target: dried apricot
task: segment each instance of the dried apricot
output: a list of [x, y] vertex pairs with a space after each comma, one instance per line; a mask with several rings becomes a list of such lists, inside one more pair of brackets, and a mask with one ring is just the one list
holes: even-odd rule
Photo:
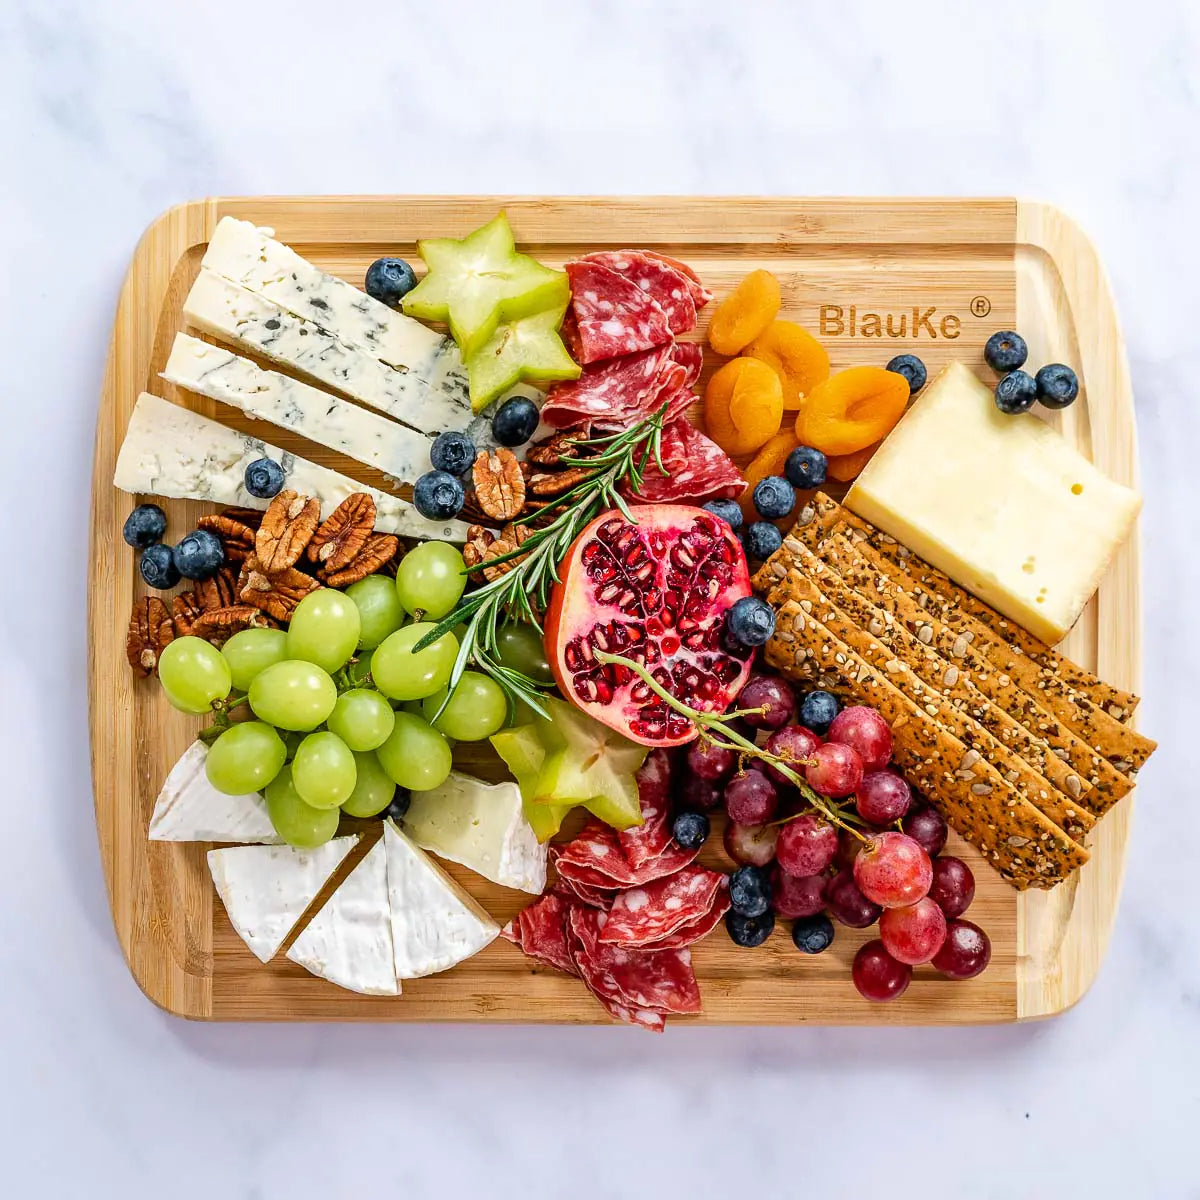
[[765, 362], [779, 375], [783, 389], [783, 402], [785, 411], [794, 411], [800, 408], [804, 399], [814, 387], [828, 378], [830, 373], [830, 360], [827, 352], [820, 342], [799, 324], [785, 320], [775, 320], [745, 348], [745, 354]]
[[863, 366], [841, 371], [815, 387], [806, 399], [797, 416], [795, 427], [798, 440], [833, 456], [853, 454], [882, 439], [895, 425], [904, 413], [909, 397], [909, 384], [904, 376], [877, 367]]
[[780, 286], [777, 278], [768, 270], [758, 269], [747, 275], [737, 286], [714, 310], [709, 326], [708, 337], [711, 347], [720, 354], [730, 356], [738, 354], [765, 330], [777, 316], [781, 303]]
[[883, 442], [877, 441], [863, 449], [849, 454], [828, 456], [828, 477], [836, 481], [846, 483], [852, 482], [862, 471]]
[[747, 481], [747, 486], [739, 501], [747, 521], [752, 522], [762, 519], [757, 513], [752, 500], [754, 486], [762, 479], [772, 475], [783, 476], [787, 457], [797, 445], [793, 430], [785, 429], [771, 437], [758, 451], [742, 472]]
[[781, 384], [776, 373], [758, 359], [736, 358], [727, 363], [712, 376], [706, 388], [704, 406], [706, 431], [730, 455], [740, 455], [753, 452], [779, 431], [783, 413]]

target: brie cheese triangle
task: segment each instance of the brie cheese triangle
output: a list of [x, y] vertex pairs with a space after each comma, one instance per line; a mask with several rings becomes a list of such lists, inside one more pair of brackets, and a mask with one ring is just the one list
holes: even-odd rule
[[314, 850], [302, 850], [289, 846], [247, 845], [211, 850], [207, 857], [214, 884], [235, 929], [255, 955], [263, 962], [270, 961], [313, 900], [358, 840], [358, 835], [334, 839]]

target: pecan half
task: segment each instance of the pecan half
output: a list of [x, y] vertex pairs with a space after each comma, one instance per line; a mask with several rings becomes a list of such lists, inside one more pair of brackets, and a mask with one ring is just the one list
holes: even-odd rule
[[559, 431], [545, 438], [530, 444], [526, 451], [526, 460], [538, 466], [552, 468], [569, 465], [586, 455], [586, 448], [581, 448], [577, 443], [583, 441], [590, 435], [586, 426], [577, 426]]
[[195, 635], [216, 642], [223, 642], [236, 633], [249, 628], [275, 628], [275, 623], [267, 613], [250, 604], [235, 604], [208, 611], [202, 614], [195, 622], [194, 631]]
[[237, 598], [237, 576], [231, 567], [227, 565], [219, 568], [217, 572], [208, 579], [196, 582], [194, 589], [195, 600], [205, 612], [223, 608], [235, 603]]
[[594, 471], [585, 467], [571, 467], [554, 473], [540, 472], [532, 474], [528, 481], [528, 488], [534, 497], [546, 499], [560, 496], [593, 475]]
[[252, 526], [225, 514], [202, 516], [197, 523], [198, 528], [207, 530], [219, 536], [224, 547], [227, 561], [233, 563], [243, 562], [254, 550], [256, 526]]
[[131, 616], [126, 643], [127, 658], [134, 671], [142, 678], [155, 672], [161, 652], [176, 636], [171, 616], [162, 600], [152, 596], [147, 596], [135, 603]]
[[518, 461], [512, 451], [504, 448], [499, 448], [480, 454], [472, 469], [477, 501], [483, 512], [493, 519], [507, 521], [518, 515], [524, 506], [526, 491], [525, 482]]
[[242, 603], [260, 609], [279, 621], [287, 621], [302, 598], [321, 586], [317, 580], [293, 568], [269, 575], [262, 571], [255, 560], [251, 559], [245, 564], [246, 576], [238, 596]]
[[372, 497], [365, 493], [354, 493], [346, 498], [317, 529], [307, 547], [306, 554], [309, 561], [331, 571], [339, 571], [353, 561], [374, 530], [376, 518], [376, 506]]
[[231, 507], [223, 510], [220, 515], [245, 525], [256, 531], [260, 526], [265, 512], [260, 509], [237, 507]]
[[492, 518], [483, 509], [478, 502], [474, 488], [470, 487], [466, 491], [463, 506], [458, 515], [458, 519], [465, 521], [473, 525], [485, 522], [491, 522]]
[[320, 505], [316, 499], [304, 496], [290, 489], [285, 489], [278, 494], [271, 503], [256, 534], [255, 555], [262, 571], [270, 575], [279, 574], [294, 566], [311, 540], [319, 523]]
[[513, 552], [534, 533], [523, 524], [509, 524], [502, 529], [499, 537], [493, 539], [483, 552], [482, 560], [484, 578], [489, 582], [501, 577], [523, 561], [523, 555], [490, 568], [487, 564], [493, 560]]
[[347, 586], [375, 573], [394, 559], [399, 550], [399, 541], [395, 536], [388, 534], [372, 534], [366, 541], [356, 556], [340, 570], [330, 570], [327, 566], [319, 573], [327, 586], [339, 588]]
[[468, 529], [468, 535], [462, 551], [464, 562], [473, 577], [478, 578], [481, 572], [475, 569], [481, 567], [487, 550], [495, 540], [495, 536], [481, 525], [473, 524]]
[[172, 603], [172, 613], [176, 636], [190, 636], [194, 634], [195, 621], [203, 614], [204, 608], [193, 591], [186, 591], [175, 596]]

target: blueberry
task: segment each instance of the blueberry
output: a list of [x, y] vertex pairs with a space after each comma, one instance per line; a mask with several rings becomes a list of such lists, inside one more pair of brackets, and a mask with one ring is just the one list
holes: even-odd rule
[[725, 921], [727, 930], [731, 939], [736, 945], [751, 948], [759, 946], [770, 936], [775, 924], [775, 915], [771, 910], [757, 917], [749, 917], [732, 910], [726, 914]]
[[1023, 366], [1028, 356], [1028, 350], [1025, 340], [1014, 331], [1001, 331], [991, 335], [984, 348], [984, 357], [989, 366], [998, 373], [1005, 374]]
[[1031, 408], [1038, 396], [1038, 388], [1034, 378], [1022, 370], [1014, 370], [1002, 378], [996, 386], [994, 395], [997, 408], [1006, 415], [1014, 415], [1026, 412]]
[[836, 697], [824, 690], [815, 690], [805, 694], [801, 700], [798, 712], [800, 723], [807, 728], [820, 735], [824, 735], [840, 709], [840, 704]]
[[731, 906], [733, 911], [744, 917], [760, 917], [771, 909], [772, 893], [769, 874], [766, 869], [753, 865], [743, 865], [733, 872], [729, 880]]
[[492, 422], [493, 435], [499, 444], [508, 447], [514, 447], [528, 442], [533, 436], [539, 424], [540, 416], [538, 408], [529, 398], [522, 396], [515, 396], [504, 402], [494, 415]]
[[710, 831], [710, 823], [708, 818], [703, 812], [683, 811], [676, 815], [672, 827], [672, 834], [676, 843], [685, 849], [697, 849], [705, 844]]
[[463, 507], [465, 495], [461, 481], [445, 471], [434, 470], [424, 474], [415, 482], [413, 499], [415, 506], [420, 514], [430, 520], [444, 520], [454, 518]]
[[807, 954], [819, 954], [828, 948], [834, 940], [834, 926], [828, 915], [820, 913], [813, 916], [795, 920], [792, 927], [792, 940], [797, 948]]
[[244, 475], [244, 487], [251, 496], [262, 499], [272, 499], [284, 488], [285, 476], [281, 466], [269, 458], [264, 457], [253, 461], [246, 467]]
[[775, 629], [776, 617], [774, 609], [765, 601], [755, 596], [747, 596], [736, 601], [729, 611], [727, 618], [728, 627], [734, 638], [743, 645], [752, 647], [764, 645], [770, 638]]
[[1069, 367], [1063, 364], [1053, 363], [1042, 367], [1036, 374], [1037, 399], [1045, 407], [1056, 410], [1064, 409], [1074, 402], [1078, 395], [1079, 385], [1076, 373]]
[[394, 306], [398, 304], [404, 296], [416, 286], [417, 280], [411, 266], [404, 259], [384, 257], [374, 261], [367, 270], [365, 278], [365, 289], [369, 295], [385, 304]]
[[184, 537], [175, 547], [173, 553], [175, 567], [182, 577], [191, 580], [203, 580], [212, 577], [225, 562], [225, 553], [220, 537], [207, 530], [195, 530]]
[[753, 560], [765, 561], [782, 546], [782, 534], [771, 522], [761, 521], [750, 524], [744, 535], [744, 543], [748, 557]]
[[411, 792], [407, 787], [397, 786], [393, 799], [389, 805], [379, 815], [381, 820], [390, 819], [401, 822], [408, 810], [411, 802]]
[[142, 577], [148, 586], [159, 589], [168, 589], [175, 586], [180, 581], [180, 575], [175, 565], [171, 548], [162, 542], [148, 547], [142, 552], [139, 559], [139, 569]]
[[431, 463], [435, 470], [442, 471], [454, 476], [461, 476], [471, 469], [476, 457], [476, 448], [472, 439], [466, 434], [459, 432], [443, 432], [436, 437], [432, 444], [430, 454]]
[[732, 530], [736, 531], [741, 528], [744, 519], [740, 505], [735, 501], [727, 499], [719, 499], [710, 501], [703, 505], [703, 508], [712, 513], [727, 523]]
[[788, 480], [780, 476], [766, 476], [757, 483], [753, 491], [753, 502], [760, 515], [768, 520], [776, 520], [787, 516], [792, 510], [795, 504], [795, 492]]
[[800, 446], [790, 453], [785, 464], [785, 474], [787, 479], [794, 487], [806, 490], [822, 486], [826, 481], [828, 464], [826, 455], [818, 449], [808, 446]]
[[167, 526], [166, 516], [162, 509], [154, 504], [143, 504], [134, 509], [124, 523], [122, 534], [125, 541], [131, 547], [142, 550], [161, 541]]
[[913, 354], [901, 354], [891, 359], [886, 366], [885, 370], [903, 375], [907, 379], [910, 389], [910, 397], [920, 391], [927, 381], [927, 370], [922, 360]]

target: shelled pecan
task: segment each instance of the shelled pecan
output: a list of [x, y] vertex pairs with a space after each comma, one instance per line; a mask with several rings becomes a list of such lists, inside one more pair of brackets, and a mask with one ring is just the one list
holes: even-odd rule
[[340, 569], [331, 571], [327, 566], [318, 573], [328, 587], [343, 588], [379, 571], [396, 557], [399, 549], [399, 541], [395, 536], [388, 534], [371, 534], [353, 559]]
[[152, 596], [145, 596], [135, 604], [131, 615], [126, 642], [127, 658], [132, 668], [139, 676], [146, 677], [156, 671], [160, 655], [167, 645], [174, 640], [175, 634], [172, 618], [162, 600]]
[[202, 516], [197, 523], [198, 528], [214, 533], [220, 538], [225, 551], [227, 561], [231, 563], [242, 563], [255, 549], [256, 527], [224, 514]]
[[250, 628], [276, 628], [275, 622], [266, 612], [250, 604], [234, 604], [205, 612], [194, 622], [194, 635], [216, 642], [222, 642], [237, 633]]
[[376, 506], [372, 497], [365, 493], [354, 493], [345, 499], [316, 530], [306, 549], [307, 560], [329, 572], [338, 572], [352, 563], [373, 533], [376, 519]]
[[480, 454], [474, 465], [472, 473], [477, 502], [485, 514], [492, 519], [500, 521], [510, 520], [521, 512], [525, 502], [526, 488], [520, 465], [513, 452], [503, 447]]
[[245, 564], [245, 579], [239, 593], [239, 598], [243, 603], [262, 610], [278, 621], [288, 621], [301, 599], [321, 586], [317, 580], [293, 567], [273, 574], [268, 574], [261, 570], [256, 560], [252, 559]]
[[178, 594], [174, 598], [172, 604], [172, 614], [176, 636], [189, 636], [194, 635], [194, 628], [196, 620], [203, 614], [204, 608], [198, 599], [195, 592], [189, 590]]
[[311, 541], [319, 523], [320, 505], [316, 499], [305, 496], [286, 488], [273, 499], [256, 534], [255, 545], [255, 556], [262, 572], [269, 575], [280, 574], [293, 567]]
[[588, 456], [589, 448], [577, 444], [587, 439], [589, 432], [586, 426], [576, 426], [555, 433], [530, 444], [526, 451], [526, 460], [536, 466], [553, 469], [562, 466], [571, 466], [580, 459]]
[[237, 575], [231, 566], [225, 564], [216, 573], [208, 579], [195, 582], [194, 590], [195, 600], [205, 612], [223, 608], [235, 603], [237, 598]]

